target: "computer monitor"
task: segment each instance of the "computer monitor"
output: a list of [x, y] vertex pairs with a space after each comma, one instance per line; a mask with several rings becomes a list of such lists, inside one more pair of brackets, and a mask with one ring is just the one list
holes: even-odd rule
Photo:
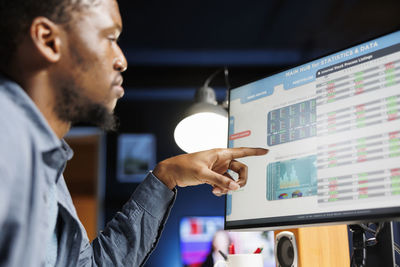
[[329, 223], [356, 223], [364, 221], [375, 221], [398, 217], [400, 212], [400, 30], [278, 73], [230, 91], [228, 147], [264, 147], [270, 150], [268, 155], [239, 159], [248, 165], [248, 181], [246, 186], [227, 195], [226, 204], [225, 229], [263, 228], [268, 229], [288, 228]]

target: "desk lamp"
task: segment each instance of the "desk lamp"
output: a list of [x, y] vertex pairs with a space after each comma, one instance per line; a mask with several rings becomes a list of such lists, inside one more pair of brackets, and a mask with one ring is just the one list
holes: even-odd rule
[[195, 102], [186, 112], [184, 118], [177, 125], [174, 132], [174, 137], [175, 141], [180, 148], [186, 152], [189, 153], [215, 148], [227, 148], [228, 123], [227, 101], [227, 97], [221, 105], [217, 103], [215, 91], [208, 85], [214, 77], [224, 69], [225, 79], [227, 88], [229, 91], [228, 72], [227, 68], [216, 70], [206, 81], [203, 86], [196, 90], [195, 97]]

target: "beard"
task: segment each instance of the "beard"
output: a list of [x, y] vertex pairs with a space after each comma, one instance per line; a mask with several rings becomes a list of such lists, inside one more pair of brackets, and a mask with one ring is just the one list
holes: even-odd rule
[[91, 60], [85, 58], [83, 53], [73, 45], [69, 45], [69, 52], [74, 64], [74, 67], [80, 70], [78, 75], [74, 77], [67, 77], [60, 73], [54, 77], [53, 82], [54, 88], [56, 88], [56, 104], [54, 108], [57, 115], [62, 121], [68, 122], [73, 125], [79, 123], [88, 123], [97, 126], [106, 131], [116, 131], [118, 124], [116, 116], [108, 110], [105, 103], [97, 102], [94, 101], [84, 94], [85, 90], [76, 82], [84, 75], [89, 75], [89, 70], [94, 67], [91, 62]]
[[108, 110], [105, 104], [95, 102], [81, 92], [85, 91], [72, 81], [65, 81], [57, 80], [58, 84], [56, 94], [56, 104], [54, 108], [58, 118], [65, 122], [69, 122], [73, 125], [79, 123], [87, 123], [95, 125], [106, 131], [116, 131], [118, 124], [116, 116]]

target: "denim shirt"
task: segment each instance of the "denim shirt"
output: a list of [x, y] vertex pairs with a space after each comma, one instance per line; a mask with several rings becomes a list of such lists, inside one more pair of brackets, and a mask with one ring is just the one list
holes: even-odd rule
[[30, 98], [20, 86], [0, 75], [0, 266], [14, 267], [29, 266], [44, 266], [47, 242], [54, 233], [49, 221], [48, 206], [50, 187], [55, 184], [57, 192], [58, 217], [57, 222], [58, 249], [56, 266], [142, 266], [154, 249], [176, 196], [176, 190], [171, 191], [150, 172], [128, 201], [92, 243], [90, 243], [84, 228], [79, 220], [62, 174], [67, 161], [72, 157], [72, 151], [65, 142], [56, 136], [41, 113]]

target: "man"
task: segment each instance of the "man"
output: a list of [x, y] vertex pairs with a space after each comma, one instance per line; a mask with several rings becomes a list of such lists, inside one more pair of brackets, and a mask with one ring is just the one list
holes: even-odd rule
[[[234, 159], [241, 157], [266, 154], [268, 150], [247, 148], [235, 149], [218, 149], [174, 157], [160, 162], [133, 194], [123, 208], [91, 244], [77, 216], [62, 175], [67, 160], [71, 158], [73, 152], [62, 139], [73, 123], [84, 121], [93, 123], [105, 129], [116, 128], [113, 112], [117, 99], [123, 96], [122, 79], [121, 73], [127, 68], [127, 62], [116, 41], [123, 27], [116, 0], [0, 0], [0, 31], [2, 40], [0, 44], [0, 224], [0, 266], [139, 266], [143, 265], [156, 244], [175, 197], [176, 186], [188, 186], [206, 183], [213, 185], [213, 194], [220, 195], [245, 185], [247, 178], [247, 167]], [[236, 183], [227, 173], [228, 168], [238, 173], [240, 177]]]

